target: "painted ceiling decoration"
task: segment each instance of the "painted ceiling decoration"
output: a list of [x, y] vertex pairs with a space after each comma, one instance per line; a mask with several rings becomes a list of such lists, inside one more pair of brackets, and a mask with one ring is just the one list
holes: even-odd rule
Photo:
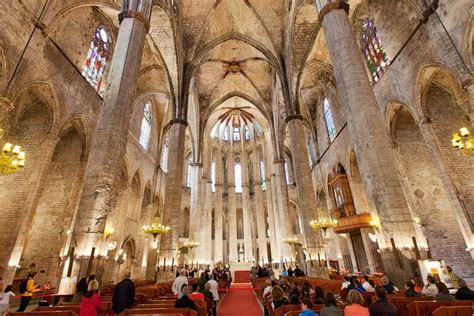
[[235, 128], [240, 128], [244, 125], [248, 125], [253, 122], [254, 118], [253, 114], [243, 109], [251, 107], [225, 107], [226, 111], [218, 117], [218, 120], [226, 126], [230, 125]]
[[245, 75], [244, 71], [246, 67], [246, 63], [244, 60], [240, 60], [240, 61], [234, 58], [232, 60], [228, 61], [223, 61], [223, 67], [224, 73], [222, 79], [226, 78], [228, 74], [237, 74], [241, 73]]

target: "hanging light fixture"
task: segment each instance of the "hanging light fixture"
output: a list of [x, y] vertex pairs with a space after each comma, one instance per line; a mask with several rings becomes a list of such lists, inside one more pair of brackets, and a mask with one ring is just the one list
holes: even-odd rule
[[[0, 175], [7, 175], [12, 174], [17, 172], [24, 167], [26, 155], [24, 151], [21, 150], [21, 146], [6, 142], [3, 146], [0, 158]], [[3, 129], [0, 129], [0, 141], [3, 137], [4, 133]]]
[[291, 245], [296, 244], [294, 245], [298, 244], [302, 244], [297, 237], [291, 236], [293, 237], [288, 237], [281, 240], [286, 243]]
[[461, 127], [463, 128], [460, 128], [458, 133], [454, 133], [451, 141], [451, 145], [455, 148], [457, 148], [464, 154], [469, 152], [473, 150], [474, 145], [474, 141], [472, 138], [470, 131], [465, 127]]
[[150, 225], [146, 225], [142, 227], [144, 233], [153, 235], [155, 241], [158, 235], [166, 234], [170, 232], [170, 228], [169, 226], [165, 226], [161, 224], [158, 217], [157, 218], [156, 216]]
[[318, 229], [322, 229], [326, 236], [326, 232], [328, 228], [333, 228], [337, 227], [337, 225], [338, 221], [335, 219], [330, 218], [332, 217], [321, 217], [319, 218], [311, 221], [310, 224], [311, 227], [316, 230]]

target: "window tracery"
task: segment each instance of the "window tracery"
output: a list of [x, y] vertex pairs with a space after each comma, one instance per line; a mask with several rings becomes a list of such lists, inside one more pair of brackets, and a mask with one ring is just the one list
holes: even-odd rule
[[372, 79], [373, 84], [377, 82], [381, 77], [386, 70], [390, 62], [384, 49], [383, 45], [372, 17], [369, 17], [361, 22], [361, 46], [369, 69], [371, 73]]
[[149, 143], [151, 134], [152, 120], [152, 116], [151, 103], [149, 100], [144, 106], [142, 122], [141, 123], [141, 127], [139, 141], [140, 144], [146, 151], [149, 147]]
[[327, 98], [325, 98], [323, 102], [323, 114], [330, 142], [331, 142], [335, 139], [336, 135], [336, 131], [333, 119], [331, 108], [331, 106]]
[[109, 52], [109, 35], [106, 29], [102, 26], [97, 28], [92, 36], [92, 39], [89, 48], [84, 66], [82, 70], [82, 74], [87, 81], [93, 86], [96, 91], [99, 91], [107, 63]]

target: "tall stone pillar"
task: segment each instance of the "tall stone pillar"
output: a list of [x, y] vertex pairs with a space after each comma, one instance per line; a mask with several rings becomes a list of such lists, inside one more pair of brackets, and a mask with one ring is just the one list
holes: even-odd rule
[[[189, 236], [192, 241], [199, 241], [200, 243], [200, 238], [205, 222], [204, 223], [205, 218], [202, 213], [203, 210], [200, 208], [205, 208], [204, 201], [205, 203], [205, 195], [203, 191], [205, 188], [205, 186], [201, 185], [201, 179], [202, 175], [203, 167], [202, 163], [193, 162], [192, 165], [192, 177], [191, 192], [190, 215], [190, 234]], [[188, 261], [193, 262], [199, 256], [195, 255], [199, 252], [201, 245], [196, 248], [189, 250], [188, 257]]]
[[319, 232], [313, 232], [310, 224], [311, 220], [316, 219], [317, 215], [317, 204], [316, 197], [314, 193], [311, 171], [308, 157], [309, 157], [306, 139], [305, 129], [302, 120], [302, 116], [298, 115], [292, 115], [287, 118], [289, 135], [290, 135], [291, 150], [293, 161], [293, 168], [295, 176], [298, 199], [299, 215], [303, 223], [303, 228], [306, 241], [306, 245], [309, 253], [313, 259], [317, 254], [317, 248], [322, 245], [321, 236]]
[[[265, 201], [266, 200], [268, 219], [268, 223], [270, 227], [270, 256], [270, 261], [278, 262], [281, 257], [280, 253], [280, 249], [277, 242], [278, 236], [277, 237], [278, 228], [277, 230], [278, 225], [275, 213], [276, 213], [276, 209], [277, 205], [274, 201], [276, 197], [273, 192], [275, 187], [273, 179], [276, 178], [271, 176], [266, 179]], [[265, 221], [265, 214], [263, 214], [263, 218]]]
[[[266, 240], [266, 221], [264, 212], [261, 181], [260, 180], [260, 166], [259, 168], [260, 161], [258, 156], [258, 152], [254, 150], [253, 158], [253, 163], [254, 195], [255, 200], [257, 225], [258, 237], [257, 242], [259, 250], [259, 258], [255, 258], [257, 262], [261, 262], [263, 256], [265, 263], [268, 259], [268, 256]], [[274, 234], [274, 228], [272, 226], [270, 229], [273, 236]], [[271, 208], [270, 210], [267, 205], [267, 211], [270, 215]], [[271, 190], [267, 185], [266, 187], [267, 191]]]
[[283, 242], [283, 239], [293, 236], [289, 217], [288, 196], [288, 190], [286, 181], [285, 170], [285, 159], [274, 159], [275, 175], [275, 183], [276, 191], [274, 197], [276, 196], [278, 204], [278, 209], [276, 213], [278, 214], [278, 221], [280, 229], [280, 233], [278, 234], [277, 241], [280, 245], [280, 253], [284, 260], [290, 261], [294, 256], [293, 247]]
[[181, 206], [181, 200], [184, 158], [185, 142], [185, 137], [187, 122], [181, 119], [173, 119], [170, 123], [171, 125], [168, 133], [169, 143], [168, 170], [166, 178], [166, 183], [164, 195], [164, 199], [163, 224], [170, 227], [171, 231], [167, 234], [161, 236], [160, 249], [160, 256], [166, 258], [166, 264], [171, 265], [173, 261], [177, 265], [177, 254], [179, 238], [179, 217], [175, 215]]
[[378, 216], [382, 227], [378, 238], [380, 247], [387, 250], [383, 252], [383, 258], [386, 269], [400, 285], [410, 272], [414, 252], [405, 250], [400, 252], [408, 260], [398, 260], [398, 255], [393, 253], [391, 238], [398, 249], [412, 247], [411, 236], [415, 236], [415, 229], [403, 193], [394, 154], [390, 146], [390, 141], [383, 123], [383, 119], [365, 68], [362, 53], [357, 45], [347, 14], [349, 8], [347, 3], [340, 1], [318, 0], [317, 6], [324, 30], [329, 52], [331, 56], [337, 84], [338, 91], [342, 99], [344, 115], [348, 120], [349, 134], [354, 145], [368, 199], [369, 208], [373, 216]]
[[132, 111], [132, 103], [135, 92], [145, 39], [145, 35], [148, 31], [152, 5], [152, 0], [144, 0], [140, 1], [123, 1], [121, 14], [119, 14], [120, 26], [115, 48], [110, 67], [107, 90], [104, 97], [93, 140], [84, 179], [84, 186], [76, 223], [74, 233], [77, 243], [77, 255], [89, 255], [93, 247], [100, 252], [105, 240], [102, 234], [108, 214], [115, 206], [117, 195], [117, 188], [125, 154]]
[[216, 155], [215, 159], [216, 167], [215, 200], [216, 198], [215, 205], [215, 227], [214, 250], [214, 263], [224, 260], [223, 247], [223, 224], [223, 184], [224, 178], [223, 159], [220, 145], [218, 146]]
[[227, 186], [228, 190], [227, 217], [229, 225], [229, 262], [236, 262], [238, 257], [237, 234], [236, 207], [235, 179], [235, 159], [231, 145], [231, 150], [228, 151], [227, 156], [227, 169], [228, 175], [227, 179], [228, 181]]
[[250, 210], [249, 174], [248, 161], [248, 155], [245, 150], [243, 136], [242, 139], [241, 155], [242, 177], [242, 203], [243, 213], [244, 245], [245, 257], [244, 261], [251, 261], [254, 259], [252, 243], [251, 219]]

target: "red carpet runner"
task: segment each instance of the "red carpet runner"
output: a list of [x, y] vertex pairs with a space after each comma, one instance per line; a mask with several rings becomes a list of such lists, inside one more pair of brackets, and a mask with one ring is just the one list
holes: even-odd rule
[[257, 301], [253, 291], [251, 289], [251, 283], [241, 283], [237, 284], [233, 283], [232, 288], [238, 288], [243, 290], [229, 291], [225, 296], [221, 304], [218, 309], [218, 316], [232, 316], [236, 315], [241, 316], [261, 316], [263, 313]]

